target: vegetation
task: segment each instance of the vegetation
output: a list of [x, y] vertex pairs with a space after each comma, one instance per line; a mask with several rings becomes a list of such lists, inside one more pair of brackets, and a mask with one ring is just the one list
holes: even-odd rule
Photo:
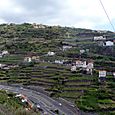
[[[8, 65], [18, 65], [18, 67], [7, 69], [0, 69], [0, 83], [14, 84], [16, 83], [27, 86], [28, 85], [42, 86], [45, 90], [49, 92], [50, 96], [54, 98], [57, 97], [61, 97], [73, 102], [75, 102], [76, 106], [80, 108], [81, 110], [91, 112], [97, 112], [103, 115], [111, 115], [115, 114], [115, 80], [112, 75], [111, 72], [114, 72], [115, 68], [115, 46], [109, 47], [104, 47], [99, 45], [99, 41], [94, 41], [93, 38], [95, 36], [107, 36], [107, 40], [114, 40], [115, 34], [109, 31], [105, 32], [105, 31], [100, 32], [86, 29], [74, 28], [55, 26], [49, 26], [43, 25], [40, 27], [35, 28], [32, 24], [25, 23], [20, 25], [16, 24], [8, 24], [10, 25], [4, 24], [0, 25], [0, 51], [8, 50], [9, 54], [0, 58], [0, 63]], [[94, 63], [95, 70], [93, 71], [93, 75], [82, 74], [82, 71], [78, 68], [77, 73], [73, 73], [70, 71], [71, 63], [77, 59], [83, 59], [87, 60], [92, 59]], [[13, 97], [7, 98], [8, 94], [4, 92], [1, 92], [0, 95], [1, 100], [0, 101], [3, 105], [3, 109], [9, 107], [10, 103], [12, 103], [12, 112], [17, 111], [15, 114], [23, 114], [21, 113], [27, 114], [22, 110], [20, 113], [20, 107], [22, 107], [21, 103]], [[110, 72], [107, 76], [106, 84], [98, 84], [98, 69], [104, 69]], [[36, 54], [41, 58], [39, 62], [34, 61], [30, 63], [24, 61], [25, 56], [30, 56]], [[63, 61], [64, 59], [65, 64], [55, 64], [55, 60]], [[55, 55], [49, 56], [46, 54], [50, 51], [55, 52]], [[64, 50], [63, 47], [64, 45], [68, 46], [72, 46], [72, 48]], [[80, 52], [83, 48], [85, 51], [82, 55]], [[3, 97], [3, 102], [1, 97]]]
[[20, 99], [15, 97], [15, 94], [5, 91], [1, 90], [0, 93], [0, 115], [36, 115], [38, 114], [32, 111], [26, 111], [25, 108], [26, 105], [23, 104]]

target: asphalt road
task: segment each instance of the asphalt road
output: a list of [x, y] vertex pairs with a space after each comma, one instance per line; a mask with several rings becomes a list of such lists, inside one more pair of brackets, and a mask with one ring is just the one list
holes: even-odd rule
[[33, 90], [20, 87], [16, 87], [10, 86], [0, 85], [0, 89], [7, 90], [11, 92], [13, 92], [19, 94], [20, 94], [20, 93], [24, 95], [31, 101], [36, 105], [39, 105], [40, 107], [44, 112], [40, 114], [48, 113], [46, 114], [49, 115], [57, 115], [54, 111], [54, 110], [58, 110], [59, 111], [59, 115], [80, 115], [79, 112], [79, 110], [78, 112], [76, 108], [75, 110], [75, 107], [69, 103], [66, 103], [62, 101], [60, 102], [59, 100], [55, 100], [48, 96], [42, 93], [37, 91], [33, 91]]

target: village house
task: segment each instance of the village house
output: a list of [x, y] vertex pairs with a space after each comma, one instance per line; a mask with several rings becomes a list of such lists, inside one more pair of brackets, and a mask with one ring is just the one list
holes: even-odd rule
[[36, 25], [38, 26], [38, 28], [42, 29], [46, 28], [46, 26], [41, 24]]
[[105, 70], [99, 70], [99, 80], [98, 78], [99, 82], [105, 82], [106, 81], [106, 77], [107, 73]]
[[3, 67], [7, 66], [5, 65], [7, 64], [0, 64], [0, 68], [3, 69]]
[[45, 25], [33, 23], [33, 28], [37, 29], [39, 29], [37, 28], [42, 29], [46, 28]]
[[105, 41], [99, 41], [97, 42], [98, 46], [103, 46], [104, 42]]
[[64, 60], [60, 61], [61, 60], [55, 60], [55, 63], [58, 64], [63, 64]]
[[6, 55], [10, 53], [6, 50], [4, 50], [3, 52], [2, 50], [2, 55]]
[[46, 54], [49, 56], [51, 56], [55, 55], [55, 53], [50, 51]]
[[32, 62], [32, 58], [30, 57], [25, 57], [24, 60], [24, 62]]
[[81, 51], [80, 49], [80, 54], [86, 53], [85, 52], [85, 50], [83, 48]]
[[[77, 69], [78, 68], [81, 68], [83, 71], [84, 72], [88, 74], [91, 74], [92, 76], [93, 72], [94, 65], [93, 61], [89, 60], [89, 61], [84, 60], [80, 61], [82, 60], [76, 60], [75, 65]], [[75, 67], [71, 67], [74, 68], [75, 68]]]
[[5, 70], [9, 70], [10, 68], [10, 67], [6, 65], [7, 66], [5, 66], [1, 69]]
[[35, 56], [35, 55], [31, 57], [32, 60], [37, 62], [41, 59], [40, 58], [39, 56]]
[[79, 68], [85, 68], [86, 66], [86, 61], [76, 60], [76, 67]]
[[106, 37], [102, 36], [101, 36], [94, 36], [94, 41], [100, 41], [103, 40], [101, 41], [106, 40]]
[[71, 72], [76, 72], [76, 67], [77, 66], [73, 65], [71, 67]]
[[107, 30], [97, 30], [98, 33], [107, 33]]
[[76, 60], [76, 67], [78, 68], [82, 67], [83, 64], [82, 61], [78, 60]]
[[35, 62], [39, 62], [40, 61], [40, 57], [35, 53], [31, 53], [31, 52], [26, 55], [28, 56], [25, 56], [24, 61], [25, 62], [30, 62], [34, 61]]
[[4, 50], [0, 52], [0, 58], [2, 58], [4, 56], [9, 54], [10, 53], [6, 50]]
[[84, 68], [84, 70], [87, 66], [87, 61], [83, 61], [82, 64], [82, 68]]
[[36, 23], [33, 23], [33, 28], [37, 29], [38, 27]]
[[104, 44], [103, 42], [103, 46], [113, 46], [114, 44], [114, 42], [112, 41], [106, 41]]
[[94, 65], [92, 61], [88, 62], [86, 69], [87, 73], [87, 74], [91, 74], [92, 76], [93, 72], [92, 74], [94, 66]]

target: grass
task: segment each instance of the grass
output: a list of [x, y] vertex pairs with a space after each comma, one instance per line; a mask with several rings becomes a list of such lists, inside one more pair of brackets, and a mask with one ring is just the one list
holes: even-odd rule
[[60, 97], [64, 97], [68, 98], [66, 97], [70, 98], [69, 97], [73, 98], [77, 98], [80, 94], [81, 96], [81, 92], [72, 92], [74, 93], [70, 92], [71, 93], [67, 92], [62, 92], [61, 94], [60, 92]]
[[107, 111], [107, 115], [111, 115], [111, 112], [115, 112], [115, 111], [110, 109], [114, 108], [115, 110], [115, 100], [112, 100], [113, 95], [114, 96], [112, 92], [109, 90], [105, 88], [101, 89], [100, 88], [98, 89], [89, 90], [83, 95], [85, 96], [81, 96], [80, 99], [76, 100], [76, 103], [79, 108], [85, 111], [92, 111], [99, 112], [101, 114], [105, 115], [104, 112], [104, 110]]
[[63, 90], [70, 90], [68, 91], [75, 90], [88, 90], [88, 87], [64, 87]]
[[52, 79], [39, 78], [31, 78], [32, 81], [41, 81], [46, 82], [44, 81], [49, 82], [55, 83], [56, 81]]
[[5, 64], [13, 63], [17, 63], [21, 61], [23, 61], [24, 57], [23, 55], [9, 55], [7, 56], [6, 56], [2, 58], [0, 58], [0, 62], [4, 63]]
[[7, 82], [7, 80], [0, 80], [0, 84], [1, 83]]
[[66, 85], [91, 85], [91, 82], [81, 82], [83, 81], [77, 83], [75, 82], [67, 82]]

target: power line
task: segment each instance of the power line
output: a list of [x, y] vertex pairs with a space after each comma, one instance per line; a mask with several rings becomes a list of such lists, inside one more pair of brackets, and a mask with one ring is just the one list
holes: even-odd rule
[[111, 21], [109, 16], [103, 4], [102, 0], [99, 0], [104, 11], [106, 15], [111, 26], [114, 32], [115, 32], [115, 30], [114, 26]]

